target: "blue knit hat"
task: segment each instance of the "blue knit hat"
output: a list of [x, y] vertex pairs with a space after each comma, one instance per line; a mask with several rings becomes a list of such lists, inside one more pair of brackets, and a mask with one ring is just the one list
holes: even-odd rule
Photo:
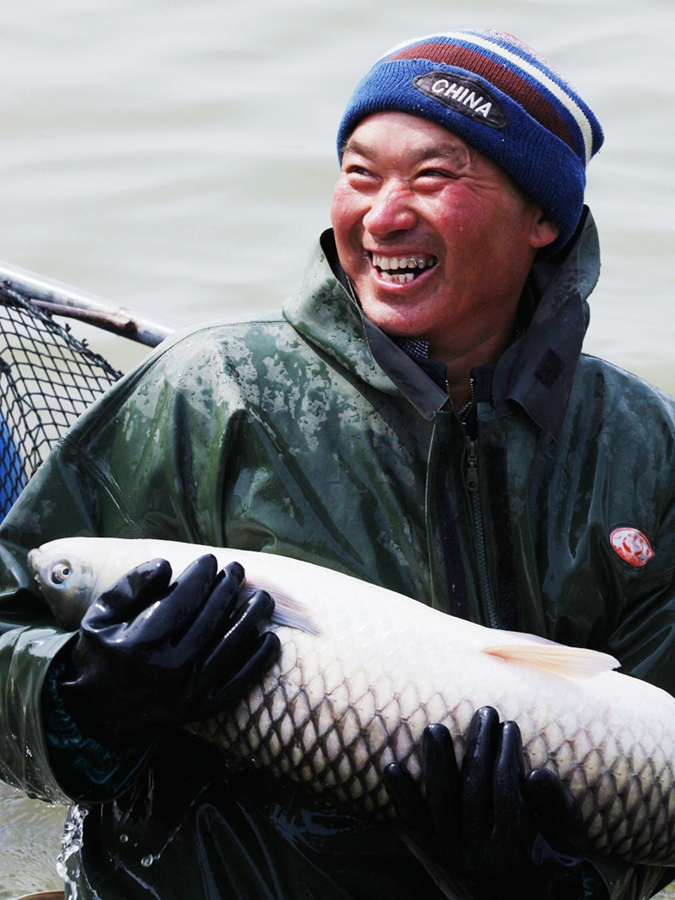
[[564, 245], [574, 233], [582, 212], [586, 165], [603, 144], [603, 132], [595, 116], [570, 85], [535, 51], [511, 35], [496, 31], [469, 30], [421, 37], [397, 46], [380, 58], [358, 85], [347, 106], [338, 133], [338, 154], [341, 159], [348, 138], [361, 120], [376, 112], [399, 111], [423, 117], [443, 126], [489, 157], [532, 197], [561, 231], [558, 240], [548, 248], [552, 253]]

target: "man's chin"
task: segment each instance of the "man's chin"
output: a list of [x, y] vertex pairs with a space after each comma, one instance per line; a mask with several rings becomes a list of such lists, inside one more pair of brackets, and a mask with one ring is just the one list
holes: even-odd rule
[[394, 307], [390, 304], [372, 303], [362, 304], [363, 312], [370, 321], [391, 337], [411, 339], [426, 339], [425, 330], [420, 322], [413, 316], [405, 316], [405, 310], [398, 307]]

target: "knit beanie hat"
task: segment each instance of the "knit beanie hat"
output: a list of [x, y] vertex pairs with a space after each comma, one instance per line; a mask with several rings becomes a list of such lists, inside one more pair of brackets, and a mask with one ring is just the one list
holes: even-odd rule
[[539, 205], [560, 230], [560, 236], [548, 249], [554, 253], [572, 237], [582, 213], [586, 165], [603, 143], [603, 134], [598, 120], [572, 87], [537, 53], [516, 38], [503, 32], [470, 30], [421, 37], [395, 47], [379, 59], [358, 85], [348, 104], [338, 132], [338, 153], [340, 161], [348, 138], [361, 120], [376, 112], [399, 111], [426, 118], [448, 129], [494, 161]]

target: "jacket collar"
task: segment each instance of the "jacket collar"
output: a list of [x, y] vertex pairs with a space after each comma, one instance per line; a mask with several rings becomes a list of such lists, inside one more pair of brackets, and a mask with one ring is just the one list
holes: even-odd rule
[[560, 258], [535, 263], [528, 279], [528, 285], [535, 298], [536, 308], [525, 334], [507, 349], [498, 363], [493, 382], [493, 396], [498, 416], [507, 414], [510, 402], [515, 402], [546, 432], [556, 439], [565, 416], [583, 340], [591, 316], [587, 299], [597, 283], [600, 269], [600, 254], [597, 230], [590, 211], [585, 207], [576, 236], [569, 250]]
[[[564, 419], [583, 338], [589, 319], [587, 299], [596, 284], [599, 273], [599, 248], [596, 228], [589, 210], [585, 208], [576, 236], [567, 252], [552, 260], [535, 263], [527, 281], [536, 306], [526, 333], [511, 345], [499, 361], [494, 375], [493, 394], [497, 415], [511, 414], [515, 402], [545, 431], [556, 437]], [[301, 335], [360, 379], [386, 394], [403, 394], [422, 416], [430, 420], [449, 401], [447, 396], [400, 347], [363, 315], [339, 266], [332, 231], [324, 233], [309, 262], [302, 284], [283, 306], [283, 315]]]
[[[364, 382], [385, 393], [392, 394], [399, 393], [399, 388], [387, 374], [388, 368], [379, 365], [371, 349], [366, 333], [365, 317], [350, 291], [340, 281], [335, 272], [343, 275], [338, 263], [334, 271], [327, 258], [334, 255], [337, 263], [332, 230], [328, 230], [322, 235], [320, 244], [315, 247], [307, 266], [302, 283], [293, 295], [283, 304], [282, 313], [298, 333]], [[387, 343], [396, 346], [384, 333], [380, 332]], [[416, 365], [410, 360], [411, 367]]]
[[311, 255], [301, 286], [282, 306], [283, 315], [300, 334], [360, 379], [385, 394], [403, 395], [425, 419], [431, 420], [439, 409], [449, 401], [447, 394], [432, 381], [413, 360], [382, 331], [363, 314], [338, 261], [332, 229], [327, 229]]

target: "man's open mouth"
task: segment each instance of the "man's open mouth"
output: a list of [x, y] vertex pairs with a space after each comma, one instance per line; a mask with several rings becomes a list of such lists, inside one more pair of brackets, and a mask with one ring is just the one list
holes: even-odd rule
[[437, 257], [430, 255], [415, 255], [393, 257], [378, 255], [371, 253], [371, 262], [385, 281], [401, 284], [410, 283], [424, 271], [435, 266], [438, 261]]

